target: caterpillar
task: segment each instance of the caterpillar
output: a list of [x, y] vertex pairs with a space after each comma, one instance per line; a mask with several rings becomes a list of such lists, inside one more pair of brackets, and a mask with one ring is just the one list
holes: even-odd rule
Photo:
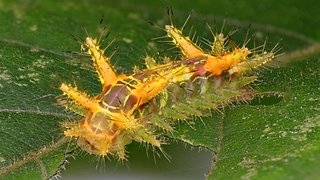
[[[172, 24], [164, 26], [167, 35], [180, 50], [182, 54], [181, 60], [168, 60], [162, 64], [157, 64], [154, 59], [148, 56], [145, 59], [146, 69], [136, 70], [131, 74], [118, 74], [110, 63], [110, 58], [105, 55], [99, 44], [98, 40], [88, 36], [82, 45], [88, 49], [86, 53], [90, 55], [102, 86], [101, 93], [95, 96], [90, 96], [69, 85], [62, 83], [60, 88], [75, 106], [65, 105], [72, 111], [85, 116], [81, 121], [68, 122], [63, 124], [65, 136], [77, 138], [77, 143], [80, 148], [89, 153], [101, 156], [113, 156], [121, 159], [126, 159], [125, 147], [133, 141], [149, 144], [160, 149], [163, 142], [156, 130], [163, 129], [173, 132], [175, 120], [187, 119], [193, 116], [204, 116], [207, 110], [216, 108], [220, 105], [227, 104], [243, 94], [244, 87], [257, 79], [257, 76], [247, 75], [250, 71], [274, 59], [274, 51], [254, 54], [244, 45], [230, 50], [225, 47], [226, 39], [222, 34], [216, 35], [210, 51], [205, 51], [191, 41], [189, 37], [184, 36], [181, 30]], [[73, 107], [79, 106], [81, 110]]]

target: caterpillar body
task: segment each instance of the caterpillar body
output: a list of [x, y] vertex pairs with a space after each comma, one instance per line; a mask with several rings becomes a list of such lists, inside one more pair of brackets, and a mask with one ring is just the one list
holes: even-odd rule
[[89, 153], [104, 156], [115, 156], [122, 160], [126, 158], [125, 146], [133, 141], [147, 143], [159, 148], [163, 142], [157, 132], [158, 128], [173, 132], [175, 120], [187, 119], [193, 116], [204, 116], [208, 109], [214, 109], [221, 105], [225, 105], [242, 95], [247, 85], [256, 80], [256, 76], [247, 75], [251, 70], [264, 64], [274, 58], [274, 52], [265, 52], [253, 55], [251, 51], [243, 45], [241, 48], [228, 49], [225, 47], [226, 39], [222, 34], [216, 35], [210, 51], [205, 51], [191, 41], [189, 37], [185, 37], [179, 29], [172, 25], [166, 25], [165, 30], [168, 36], [181, 51], [183, 56], [180, 60], [167, 62], [163, 64], [157, 64], [153, 58], [145, 57], [146, 69], [142, 70], [137, 70], [131, 74], [117, 74], [110, 63], [110, 58], [104, 55], [104, 50], [100, 49], [99, 41], [88, 36], [83, 44], [87, 48], [99, 77], [102, 87], [101, 93], [92, 97], [74, 87], [64, 83], [59, 87], [70, 100], [86, 112], [84, 119], [80, 121], [64, 123], [64, 134], [68, 137], [76, 137], [78, 146]]

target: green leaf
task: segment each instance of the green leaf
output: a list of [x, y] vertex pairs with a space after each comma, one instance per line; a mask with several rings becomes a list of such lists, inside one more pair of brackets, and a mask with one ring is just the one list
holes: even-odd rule
[[258, 73], [259, 81], [252, 86], [261, 94], [254, 101], [223, 108], [222, 112], [214, 112], [211, 117], [202, 118], [203, 122], [198, 120], [190, 121], [192, 125], [179, 124], [174, 139], [181, 140], [195, 146], [199, 145], [210, 149], [216, 153], [209, 178], [214, 179], [222, 178], [245, 179], [299, 179], [303, 178], [316, 179], [319, 175], [320, 159], [319, 155], [320, 111], [319, 69], [318, 69], [320, 49], [318, 42], [320, 38], [320, 17], [316, 13], [319, 6], [319, 2], [265, 1], [217, 2], [204, 0], [195, 2], [161, 1], [157, 2], [124, 0], [113, 3], [109, 2], [73, 1], [64, 2], [46, 1], [17, 1], [13, 2], [8, 0], [0, 3], [0, 121], [0, 179], [45, 179], [53, 175], [65, 162], [65, 154], [68, 150], [68, 140], [64, 139], [60, 123], [69, 120], [81, 118], [67, 111], [56, 102], [61, 93], [58, 88], [62, 82], [74, 83], [81, 89], [93, 94], [98, 93], [100, 88], [99, 83], [90, 61], [74, 52], [79, 52], [80, 46], [70, 35], [83, 38], [86, 36], [84, 28], [93, 36], [98, 36], [101, 29], [99, 25], [100, 18], [104, 13], [104, 22], [111, 34], [104, 46], [114, 38], [116, 42], [112, 44], [107, 54], [112, 54], [113, 48], [120, 46], [112, 60], [119, 72], [130, 71], [134, 65], [142, 67], [143, 57], [147, 54], [155, 55], [159, 50], [160, 56], [175, 56], [174, 52], [167, 52], [168, 46], [149, 40], [165, 33], [147, 24], [149, 20], [161, 26], [170, 22], [165, 12], [167, 6], [173, 6], [175, 23], [181, 27], [190, 11], [194, 8], [195, 12], [187, 26], [194, 25], [199, 35], [211, 40], [211, 35], [204, 23], [215, 24], [218, 30], [225, 19], [226, 24], [225, 33], [234, 26], [240, 28], [233, 38], [237, 42], [242, 43], [249, 24], [257, 45], [262, 44], [269, 33], [268, 47], [272, 48], [281, 38], [283, 56], [279, 57], [282, 67], [262, 70]]

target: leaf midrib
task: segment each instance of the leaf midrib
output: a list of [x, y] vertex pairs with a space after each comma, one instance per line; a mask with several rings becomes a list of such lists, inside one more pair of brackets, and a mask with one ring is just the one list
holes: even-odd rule
[[0, 176], [20, 167], [29, 162], [34, 161], [56, 150], [60, 147], [69, 142], [70, 141], [66, 138], [64, 137], [60, 139], [48, 146], [46, 146], [42, 148], [37, 151], [31, 152], [24, 156], [25, 157], [21, 159], [13, 162], [10, 166], [6, 166], [6, 167], [0, 169]]
[[62, 113], [51, 112], [45, 111], [35, 110], [31, 110], [15, 109], [0, 109], [0, 114], [1, 112], [6, 113], [20, 113], [18, 114], [22, 113], [29, 114], [40, 115], [44, 115], [58, 117], [72, 118], [76, 116], [69, 115]]

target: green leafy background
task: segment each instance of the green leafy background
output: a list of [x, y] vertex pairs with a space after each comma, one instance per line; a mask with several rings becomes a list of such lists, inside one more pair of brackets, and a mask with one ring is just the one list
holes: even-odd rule
[[[211, 158], [212, 168], [207, 169], [209, 179], [317, 179], [320, 175], [320, 83], [319, 78], [320, 30], [320, 17], [316, 13], [320, 4], [316, 1], [248, 1], [156, 1], [132, 1], [124, 0], [112, 1], [17, 1], [1, 0], [0, 5], [0, 168], [0, 177], [6, 179], [46, 179], [55, 173], [64, 160], [68, 142], [63, 137], [60, 123], [66, 120], [80, 119], [57, 104], [57, 98], [61, 93], [58, 88], [62, 82], [75, 84], [82, 90], [94, 94], [99, 92], [99, 83], [89, 61], [78, 53], [80, 48], [78, 43], [74, 41], [72, 35], [85, 38], [85, 30], [94, 36], [99, 36], [99, 23], [101, 15], [111, 34], [104, 46], [114, 38], [116, 39], [108, 53], [112, 54], [113, 48], [119, 47], [112, 60], [119, 72], [130, 72], [135, 64], [143, 68], [143, 58], [146, 54], [174, 56], [175, 52], [167, 51], [170, 46], [150, 40], [166, 33], [148, 24], [148, 20], [159, 25], [170, 23], [166, 10], [167, 5], [173, 7], [175, 24], [181, 27], [189, 13], [194, 9], [188, 28], [192, 25], [199, 35], [212, 41], [211, 35], [205, 24], [215, 25], [219, 31], [225, 20], [225, 33], [234, 27], [239, 30], [233, 38], [237, 42], [242, 43], [249, 26], [256, 44], [262, 44], [267, 36], [269, 40], [267, 46], [270, 50], [281, 38], [282, 56], [278, 57], [280, 67], [266, 69], [257, 72], [260, 78], [253, 86], [261, 94], [251, 102], [238, 104], [226, 107], [219, 112], [213, 112], [211, 117], [193, 120], [189, 125], [179, 123], [175, 137], [167, 137], [171, 141], [177, 141], [215, 151], [215, 156]], [[185, 163], [193, 164], [193, 153], [183, 158]], [[141, 147], [134, 143], [128, 150], [141, 151]], [[165, 145], [169, 153], [176, 145]], [[144, 149], [141, 155], [135, 155], [132, 159], [138, 159], [145, 155]], [[80, 161], [71, 161], [71, 165]]]

